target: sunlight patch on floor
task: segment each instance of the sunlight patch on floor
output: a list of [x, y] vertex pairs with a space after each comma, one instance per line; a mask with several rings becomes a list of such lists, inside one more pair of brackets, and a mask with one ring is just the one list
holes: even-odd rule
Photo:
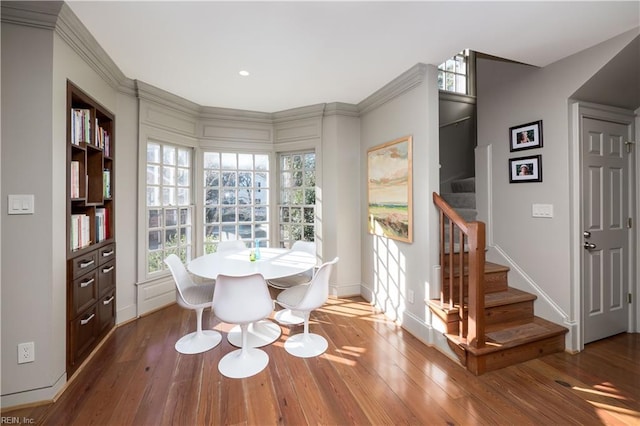
[[356, 365], [356, 361], [354, 361], [341, 357], [335, 356], [325, 352], [322, 356], [322, 358], [324, 358], [332, 362], [343, 364], [347, 366], [352, 367]]
[[[587, 402], [597, 408], [596, 412], [602, 417], [599, 412], [601, 411], [617, 418], [624, 422], [626, 424], [640, 424], [640, 412], [621, 405], [628, 399], [618, 394], [613, 387], [614, 392], [605, 392], [595, 389], [573, 386], [572, 389], [579, 392], [586, 394], [582, 396]], [[606, 419], [602, 418], [604, 422]]]

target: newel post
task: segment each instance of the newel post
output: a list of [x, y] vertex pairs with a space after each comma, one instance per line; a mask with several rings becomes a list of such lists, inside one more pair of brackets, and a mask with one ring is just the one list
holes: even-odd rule
[[468, 311], [468, 324], [467, 345], [481, 349], [485, 344], [484, 285], [485, 251], [485, 224], [482, 222], [472, 222], [468, 224], [469, 230], [469, 264]]

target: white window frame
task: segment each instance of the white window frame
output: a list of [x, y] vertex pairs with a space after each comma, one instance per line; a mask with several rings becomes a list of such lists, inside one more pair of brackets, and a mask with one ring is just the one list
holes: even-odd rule
[[[279, 247], [290, 248], [293, 243], [298, 240], [315, 241], [316, 231], [317, 203], [317, 172], [318, 168], [317, 153], [315, 149], [311, 148], [287, 152], [277, 152], [278, 200], [275, 210], [277, 227], [277, 243]], [[301, 191], [298, 196], [302, 196], [302, 200], [306, 201], [309, 196], [307, 192], [312, 188], [308, 184], [304, 157], [311, 154], [314, 158], [313, 179], [313, 204], [303, 202], [299, 203], [292, 202], [296, 196], [295, 191]], [[289, 170], [294, 171], [298, 169], [283, 169], [283, 157], [295, 158], [297, 156], [302, 156], [301, 185], [296, 184], [296, 177], [292, 175], [288, 177]], [[301, 221], [299, 224], [291, 220], [294, 215], [299, 216]], [[302, 226], [299, 236], [294, 230], [297, 226]]]
[[[144, 224], [145, 234], [144, 276], [148, 279], [165, 274], [167, 269], [163, 261], [166, 256], [172, 253], [177, 254], [185, 264], [194, 256], [194, 251], [195, 207], [194, 203], [195, 149], [184, 145], [148, 138], [144, 150], [146, 156], [144, 162], [145, 166], [144, 195]], [[150, 145], [158, 145], [160, 149], [159, 161], [149, 161], [148, 150]], [[169, 148], [176, 150], [176, 156], [174, 165], [165, 162], [164, 151]], [[187, 152], [189, 156], [188, 166], [178, 164], [178, 151]], [[150, 190], [157, 189], [158, 205], [147, 205]], [[179, 237], [174, 248], [167, 244], [168, 232], [176, 232]], [[157, 226], [150, 226], [150, 212], [156, 210], [162, 213], [158, 215], [159, 222]], [[150, 248], [150, 234], [156, 230], [159, 234], [157, 248]], [[158, 180], [153, 181], [149, 179], [149, 167], [158, 167]], [[164, 171], [175, 171], [174, 183], [168, 183], [164, 180], [165, 176]], [[179, 191], [188, 189], [187, 202], [179, 202]], [[189, 170], [188, 177], [181, 184], [178, 177], [180, 171]], [[175, 211], [175, 223], [167, 223], [168, 212]], [[171, 188], [175, 191], [172, 202], [165, 201]], [[152, 256], [156, 256], [155, 262], [156, 268], [151, 271]]]
[[[439, 90], [445, 91], [447, 92], [468, 95], [470, 90], [469, 81], [470, 76], [469, 67], [469, 50], [464, 50], [438, 66], [438, 81], [444, 82], [441, 87], [439, 83]], [[447, 90], [447, 80], [449, 75], [453, 80], [453, 90]], [[459, 66], [462, 62], [463, 67]], [[464, 83], [460, 82], [464, 79]], [[458, 88], [464, 86], [460, 89]]]
[[[258, 150], [242, 150], [219, 147], [209, 147], [203, 148], [198, 164], [200, 175], [198, 189], [202, 198], [202, 204], [198, 206], [199, 218], [198, 222], [199, 236], [198, 251], [204, 253], [216, 252], [217, 242], [226, 240], [241, 239], [248, 246], [252, 246], [257, 239], [263, 247], [268, 247], [273, 239], [272, 232], [273, 205], [272, 201], [273, 163], [273, 152]], [[237, 175], [234, 185], [224, 187], [224, 180], [222, 175], [218, 175], [218, 184], [214, 186], [207, 185], [208, 181], [216, 173], [228, 173]], [[223, 156], [235, 156], [236, 162], [233, 168], [223, 168]], [[207, 167], [206, 161], [209, 155], [213, 156], [218, 155], [220, 160], [218, 167]], [[266, 157], [266, 168], [257, 168], [255, 161], [257, 156]], [[240, 174], [251, 177], [249, 186], [241, 185]], [[248, 198], [244, 203], [240, 203], [240, 191], [249, 191]], [[233, 221], [223, 222], [223, 215], [232, 213], [236, 216]], [[207, 196], [207, 191], [219, 191], [217, 197], [211, 198]], [[227, 188], [229, 203], [224, 202], [224, 188]], [[251, 157], [251, 167], [243, 159], [247, 160]], [[263, 211], [265, 216], [256, 216]], [[249, 216], [251, 220], [241, 220]], [[215, 236], [212, 240], [210, 234]]]

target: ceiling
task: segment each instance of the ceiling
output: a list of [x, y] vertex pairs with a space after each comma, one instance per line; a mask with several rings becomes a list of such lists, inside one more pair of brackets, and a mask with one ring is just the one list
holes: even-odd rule
[[[261, 1], [71, 1], [69, 6], [128, 78], [140, 80], [201, 105], [264, 112], [274, 112], [326, 102], [358, 103], [417, 63], [438, 64], [465, 48], [519, 62], [542, 67], [636, 27], [640, 26], [640, 2], [585, 1], [551, 2], [373, 1], [289, 1], [283, 2]], [[247, 78], [237, 74], [243, 69], [251, 72]]]

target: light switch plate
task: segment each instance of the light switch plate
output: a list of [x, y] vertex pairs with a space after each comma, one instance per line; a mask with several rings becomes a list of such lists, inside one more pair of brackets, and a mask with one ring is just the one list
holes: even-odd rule
[[532, 207], [532, 217], [547, 218], [552, 218], [553, 216], [553, 205], [551, 204], [533, 204]]
[[34, 194], [8, 194], [8, 215], [25, 214], [34, 214]]

